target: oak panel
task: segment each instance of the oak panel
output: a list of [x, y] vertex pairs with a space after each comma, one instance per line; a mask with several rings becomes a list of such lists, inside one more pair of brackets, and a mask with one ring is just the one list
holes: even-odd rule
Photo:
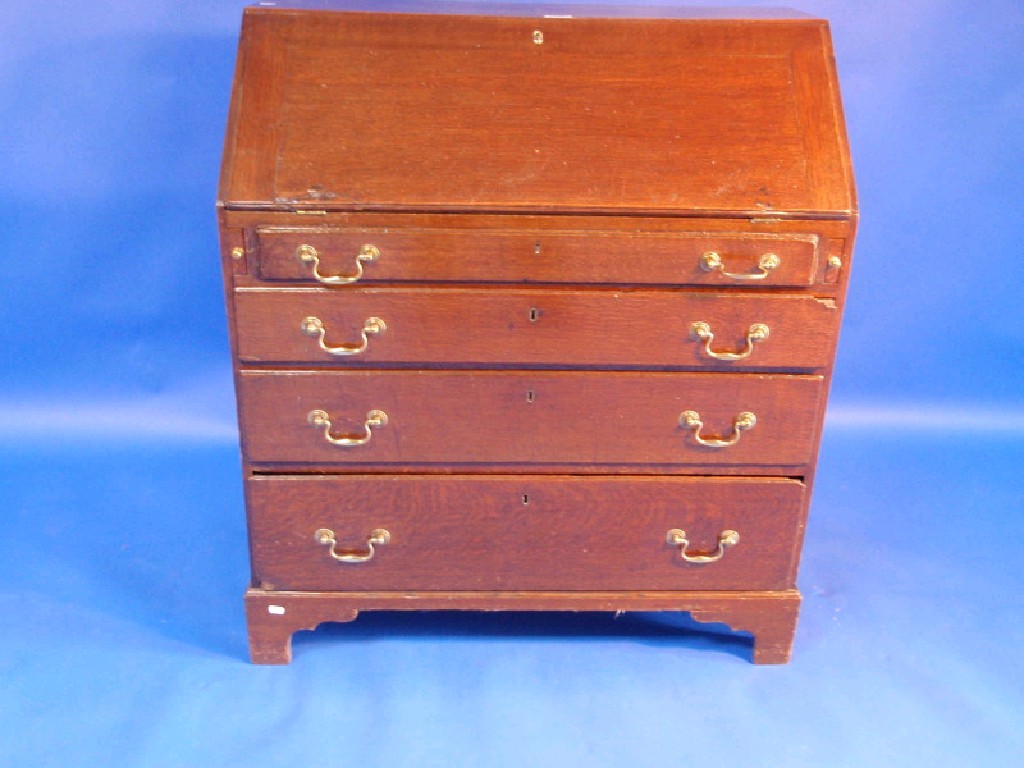
[[[713, 467], [717, 465], [798, 465], [809, 461], [816, 440], [818, 405], [823, 392], [821, 377], [746, 374], [678, 373], [435, 371], [240, 372], [239, 394], [244, 423], [243, 448], [248, 459], [254, 463], [367, 464], [626, 464], [635, 463]], [[692, 431], [678, 423], [682, 411], [696, 410], [705, 422], [702, 438], [731, 436], [736, 415], [747, 410], [755, 413], [758, 422], [732, 446], [716, 449], [697, 444]], [[336, 446], [325, 440], [323, 428], [309, 425], [308, 413], [320, 409], [331, 415], [333, 436], [364, 435], [364, 419], [369, 410], [380, 409], [389, 416], [387, 426], [372, 429], [372, 439], [360, 446]]]
[[[802, 369], [809, 371], [824, 368], [830, 359], [839, 316], [834, 303], [809, 297], [693, 292], [378, 288], [355, 288], [343, 291], [309, 289], [240, 289], [235, 293], [240, 360], [252, 364], [320, 363], [350, 368], [381, 363], [516, 367], [543, 366], [645, 367], [732, 370]], [[693, 329], [696, 322], [706, 323], [715, 335], [708, 346]], [[768, 328], [767, 339], [748, 342], [750, 328], [761, 323]], [[319, 334], [305, 332], [305, 319], [315, 317], [323, 329], [323, 345]], [[368, 319], [383, 319], [384, 331], [362, 335]], [[750, 354], [739, 360], [723, 360], [708, 353], [714, 354]], [[345, 355], [329, 353], [325, 348], [353, 352]]]
[[[779, 478], [643, 478], [373, 477], [300, 477], [280, 476], [249, 479], [254, 570], [264, 588], [287, 590], [484, 590], [555, 589], [582, 590], [785, 589], [794, 583], [797, 531], [803, 526], [803, 483]], [[387, 529], [391, 541], [377, 546], [373, 559], [356, 563], [337, 562], [314, 536], [317, 529], [333, 530], [339, 551], [366, 555], [366, 537], [372, 529]], [[718, 562], [688, 564], [665, 536], [672, 529], [684, 529], [690, 542], [688, 556], [715, 554], [720, 534], [727, 529], [739, 532], [739, 543], [727, 548]]]
[[457, 210], [808, 211], [851, 212], [854, 203], [837, 96], [829, 86], [831, 45], [824, 22], [814, 19], [776, 20], [598, 19], [538, 19], [489, 16], [297, 12], [284, 9], [248, 9], [227, 154], [232, 170], [225, 178], [220, 197], [224, 205], [315, 205], [323, 207]]
[[[805, 286], [817, 281], [819, 237], [815, 234], [762, 232], [756, 233], [697, 231], [658, 232], [648, 229], [650, 222], [624, 220], [621, 232], [602, 229], [555, 230], [537, 227], [537, 222], [527, 217], [505, 217], [503, 230], [421, 227], [407, 216], [394, 218], [390, 226], [340, 228], [330, 227], [261, 227], [257, 229], [259, 275], [265, 279], [315, 283], [310, 266], [296, 256], [303, 244], [317, 249], [321, 275], [353, 275], [356, 257], [364, 245], [374, 245], [381, 254], [375, 261], [365, 264], [361, 281], [423, 281], [652, 284], [744, 287]], [[770, 253], [778, 257], [779, 265], [760, 280], [737, 279], [702, 267], [702, 255], [711, 252], [719, 253], [726, 271], [745, 276], [761, 274], [759, 260]]]

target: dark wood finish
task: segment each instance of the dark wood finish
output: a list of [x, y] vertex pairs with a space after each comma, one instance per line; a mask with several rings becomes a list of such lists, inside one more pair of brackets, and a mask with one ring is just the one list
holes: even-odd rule
[[[314, 246], [320, 255], [322, 275], [352, 274], [356, 255], [366, 243], [379, 248], [381, 257], [365, 267], [363, 281], [586, 283], [697, 285], [748, 289], [752, 283], [701, 268], [701, 256], [710, 251], [719, 253], [730, 272], [757, 275], [759, 258], [772, 252], [781, 262], [757, 286], [808, 286], [819, 277], [819, 236], [812, 234], [637, 230], [631, 231], [601, 229], [590, 219], [591, 229], [559, 230], [538, 226], [539, 222], [528, 217], [504, 217], [501, 229], [485, 230], [470, 227], [422, 228], [422, 222], [396, 216], [384, 226], [341, 229], [326, 227], [263, 227], [256, 230], [258, 274], [264, 279], [305, 282], [315, 285], [310, 268], [296, 257], [300, 245]], [[571, 222], [577, 228], [584, 222]]]
[[315, 628], [324, 622], [348, 622], [354, 620], [360, 611], [453, 610], [479, 610], [610, 611], [686, 611], [697, 621], [726, 623], [734, 630], [753, 634], [753, 662], [760, 664], [781, 664], [789, 662], [801, 598], [797, 590], [736, 592], [697, 591], [693, 592], [514, 592], [316, 592], [269, 591], [254, 588], [247, 590], [245, 598], [252, 661], [262, 664], [289, 664], [292, 657], [291, 638], [295, 631]]
[[[639, 478], [371, 476], [327, 477], [277, 476], [250, 478], [256, 583], [266, 589], [383, 591], [394, 590], [596, 590], [785, 589], [794, 587], [796, 553], [793, 544], [802, 521], [804, 485], [798, 481], [775, 478]], [[343, 563], [332, 559], [327, 547], [314, 541], [314, 532], [323, 528], [335, 531], [339, 549], [363, 551], [370, 530], [388, 530], [392, 539], [367, 562]], [[687, 563], [665, 536], [673, 528], [687, 532], [690, 556], [715, 553], [722, 531], [737, 530], [741, 540], [714, 563]], [[574, 512], [587, 509], [585, 518]]]
[[372, 473], [393, 475], [446, 474], [499, 474], [533, 476], [563, 475], [570, 473], [575, 476], [629, 475], [634, 476], [697, 476], [709, 473], [723, 477], [789, 477], [806, 479], [813, 466], [805, 462], [797, 464], [719, 464], [710, 469], [687, 464], [641, 463], [591, 464], [539, 464], [506, 462], [482, 463], [472, 461], [437, 464], [349, 463], [332, 465], [290, 461], [274, 462], [257, 462], [245, 460], [247, 475], [307, 474], [327, 474], [338, 475]]
[[777, 7], [678, 6], [654, 3], [646, 5], [620, 5], [572, 3], [571, 7], [564, 4], [525, 2], [504, 3], [478, 2], [471, 0], [388, 0], [385, 8], [376, 0], [274, 0], [273, 6], [280, 9], [297, 10], [365, 11], [386, 14], [430, 14], [513, 17], [582, 19], [587, 18], [612, 19], [619, 18], [709, 20], [805, 20], [814, 18], [809, 14], [789, 8]]
[[[856, 201], [827, 24], [795, 13], [742, 10], [572, 6], [573, 18], [542, 18], [565, 8], [441, 3], [427, 8], [412, 0], [386, 14], [253, 8], [245, 11], [218, 201], [254, 568], [246, 601], [253, 661], [286, 663], [294, 630], [355, 618], [359, 610], [680, 610], [754, 634], [756, 663], [788, 661], [799, 604], [794, 584], [856, 228]], [[671, 559], [631, 560], [677, 503], [679, 523], [703, 552], [726, 523], [741, 530], [741, 543], [705, 569]], [[391, 525], [395, 537], [372, 561], [351, 567], [336, 563], [303, 532], [329, 516], [344, 547], [358, 547], [361, 534], [341, 526]], [[366, 316], [384, 317], [389, 327], [358, 357], [327, 359], [298, 325], [313, 312], [327, 321], [329, 344], [355, 341]], [[772, 332], [747, 361], [707, 363], [688, 330], [696, 318], [711, 323], [717, 349], [737, 349], [751, 322], [767, 322]], [[356, 285], [320, 289], [295, 254], [300, 244], [316, 246], [324, 273], [349, 273], [357, 250], [369, 242], [382, 251]], [[336, 433], [360, 433], [367, 409], [384, 408], [391, 418], [363, 447], [330, 447], [305, 418], [317, 406], [332, 412]], [[728, 435], [738, 410], [755, 411], [759, 424], [728, 449], [701, 448], [677, 419], [685, 408], [700, 412], [706, 436]], [[741, 281], [699, 268], [703, 252], [718, 251], [731, 272], [751, 272], [761, 254], [777, 253], [782, 263], [762, 281]], [[773, 508], [769, 515], [751, 510], [752, 499]]]
[[[366, 240], [338, 238], [357, 231], [386, 232], [390, 239], [375, 243], [385, 248], [380, 259], [366, 265], [361, 283], [443, 282], [450, 285], [466, 282], [501, 282], [639, 285], [694, 285], [743, 290], [811, 290], [814, 295], [834, 295], [843, 270], [828, 267], [828, 257], [839, 257], [846, 265], [846, 238], [851, 235], [849, 222], [825, 219], [784, 218], [773, 214], [745, 217], [704, 218], [683, 212], [676, 216], [475, 214], [350, 212], [300, 209], [292, 212], [221, 209], [225, 226], [246, 230], [245, 277], [237, 277], [237, 286], [260, 286], [261, 263], [272, 261], [273, 281], [285, 280], [294, 267], [294, 282], [307, 283], [308, 265], [301, 269], [294, 249], [308, 240], [323, 251], [324, 273], [351, 271], [353, 263], [342, 258], [333, 243], [360, 248]], [[718, 248], [730, 266], [751, 267], [771, 243], [782, 262], [765, 280], [743, 283], [700, 269], [696, 262], [705, 250]], [[568, 237], [591, 234], [602, 249], [579, 253], [567, 249]], [[522, 256], [522, 241], [514, 236], [517, 231], [525, 232], [528, 251], [541, 244], [541, 258]], [[613, 262], [607, 255], [624, 246], [623, 262]], [[265, 238], [272, 251], [268, 254], [260, 243]], [[555, 247], [559, 259], [547, 259]], [[812, 270], [809, 286], [804, 270]]]
[[457, 25], [442, 15], [295, 12], [249, 7], [243, 20], [244, 65], [235, 91], [236, 133], [228, 137], [226, 163], [230, 169], [219, 197], [227, 207], [313, 205], [330, 209], [537, 210], [626, 210], [638, 212], [810, 212], [849, 215], [854, 205], [838, 102], [829, 82], [831, 50], [826, 25], [817, 19], [768, 22], [661, 19], [536, 19], [460, 16]]
[[[647, 373], [350, 371], [346, 372], [243, 372], [241, 377], [239, 393], [246, 427], [243, 443], [247, 458], [255, 463], [302, 462], [321, 464], [424, 464], [477, 463], [583, 464], [632, 463], [691, 465], [696, 469], [722, 465], [807, 463], [817, 436], [815, 417], [822, 392], [821, 377]], [[384, 410], [390, 420], [364, 445], [345, 447], [326, 442], [323, 429], [309, 425], [307, 415], [318, 408], [330, 414], [336, 436], [362, 434], [365, 415], [372, 409]], [[757, 426], [743, 432], [737, 444], [723, 448], [708, 448], [696, 443], [692, 431], [678, 424], [681, 412], [695, 409], [705, 422], [702, 438], [730, 436], [738, 413], [749, 410], [757, 416]]]
[[[551, 290], [423, 289], [361, 288], [343, 291], [240, 289], [236, 297], [240, 360], [252, 364], [323, 363], [349, 368], [384, 363], [438, 364], [485, 367], [649, 367], [725, 370], [820, 370], [831, 360], [838, 316], [833, 300], [749, 294]], [[368, 336], [364, 352], [340, 357], [322, 349], [318, 336], [303, 332], [302, 322], [311, 315], [323, 322], [325, 346], [360, 347], [364, 323], [373, 316], [385, 320], [386, 331]], [[745, 352], [750, 325], [761, 322], [771, 329], [768, 338], [753, 344], [749, 358], [726, 362], [709, 355], [705, 345], [691, 330], [694, 322], [708, 322], [715, 335], [709, 349], [714, 353]]]

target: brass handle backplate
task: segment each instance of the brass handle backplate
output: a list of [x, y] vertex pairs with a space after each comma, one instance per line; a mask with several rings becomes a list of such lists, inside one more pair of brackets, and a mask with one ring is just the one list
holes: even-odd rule
[[746, 345], [742, 350], [735, 352], [715, 351], [710, 348], [714, 337], [710, 324], [703, 321], [696, 321], [691, 326], [691, 335], [696, 339], [703, 342], [703, 349], [705, 354], [713, 359], [725, 361], [733, 361], [745, 359], [751, 355], [755, 343], [760, 342], [768, 338], [770, 332], [768, 325], [761, 323], [750, 324], [746, 337]]
[[731, 530], [724, 530], [719, 534], [717, 550], [713, 553], [704, 555], [698, 554], [687, 554], [689, 543], [685, 531], [678, 529], [672, 529], [667, 532], [666, 539], [668, 543], [679, 547], [680, 555], [683, 560], [690, 563], [701, 564], [716, 562], [722, 558], [726, 548], [738, 544], [740, 539], [738, 532]]
[[751, 429], [756, 425], [756, 417], [754, 413], [747, 411], [737, 414], [733, 421], [733, 433], [727, 437], [702, 437], [700, 433], [703, 427], [703, 423], [697, 411], [688, 410], [680, 414], [679, 421], [680, 425], [690, 429], [696, 442], [703, 446], [715, 448], [723, 448], [736, 444], [740, 438], [741, 431]]
[[317, 543], [329, 547], [329, 553], [334, 560], [345, 563], [361, 563], [371, 560], [376, 553], [375, 547], [389, 543], [392, 535], [385, 529], [373, 529], [367, 538], [366, 552], [359, 552], [347, 550], [338, 551], [335, 534], [331, 529], [321, 528], [314, 533], [314, 538]]
[[364, 435], [350, 435], [336, 436], [332, 435], [332, 425], [329, 415], [326, 411], [318, 409], [309, 412], [307, 419], [309, 424], [317, 428], [323, 428], [324, 438], [333, 445], [346, 447], [363, 445], [369, 442], [372, 437], [371, 428], [378, 428], [386, 426], [388, 422], [388, 417], [386, 413], [380, 410], [372, 410], [367, 413], [363, 426], [364, 430]]
[[702, 270], [707, 272], [718, 271], [725, 277], [735, 280], [763, 280], [767, 278], [770, 272], [780, 266], [781, 262], [780, 258], [774, 253], [766, 253], [761, 256], [758, 262], [758, 272], [746, 273], [734, 273], [726, 271], [722, 257], [716, 251], [708, 251], [701, 256], [700, 265]]
[[361, 333], [361, 340], [358, 344], [329, 345], [325, 342], [326, 330], [323, 323], [318, 317], [310, 316], [303, 319], [300, 330], [309, 335], [318, 336], [318, 343], [321, 350], [335, 356], [344, 356], [357, 355], [365, 352], [368, 346], [368, 334], [379, 334], [384, 332], [387, 327], [383, 319], [376, 317], [366, 318]]
[[302, 263], [312, 265], [312, 275], [319, 283], [327, 285], [342, 285], [354, 283], [363, 277], [363, 263], [376, 261], [380, 256], [379, 248], [371, 244], [363, 245], [355, 258], [356, 264], [355, 272], [350, 275], [324, 275], [319, 272], [320, 262], [319, 253], [313, 245], [303, 244], [296, 249], [296, 256]]

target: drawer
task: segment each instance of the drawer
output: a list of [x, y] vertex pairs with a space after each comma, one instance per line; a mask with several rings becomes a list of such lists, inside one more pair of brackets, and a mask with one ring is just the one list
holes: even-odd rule
[[[709, 466], [722, 465], [803, 465], [810, 461], [817, 434], [819, 402], [824, 390], [820, 376], [773, 376], [756, 374], [684, 373], [437, 371], [249, 371], [240, 372], [239, 388], [243, 425], [243, 448], [249, 460], [258, 463], [359, 464], [538, 464], [557, 465], [644, 464]], [[703, 444], [716, 440], [730, 444], [719, 447]], [[755, 419], [744, 424], [743, 413], [753, 414]], [[698, 420], [682, 418], [687, 411]]]
[[[804, 517], [804, 484], [785, 478], [602, 478], [511, 476], [353, 476], [257, 476], [248, 480], [253, 566], [258, 583], [270, 590], [597, 590], [782, 589], [792, 587]], [[683, 531], [688, 545], [669, 542], [669, 531]], [[735, 544], [722, 544], [730, 530], [739, 535]], [[721, 558], [708, 562], [687, 562], [681, 552], [692, 558]], [[369, 537], [378, 531], [376, 541], [388, 540], [370, 547]]]
[[590, 290], [586, 291], [392, 288], [359, 288], [344, 292], [315, 289], [256, 289], [239, 289], [235, 294], [239, 357], [246, 363], [338, 363], [348, 366], [381, 363], [547, 366], [648, 366], [691, 368], [822, 369], [830, 361], [838, 314], [834, 302], [810, 297], [707, 292]]
[[314, 273], [344, 284], [351, 281], [504, 282], [648, 284], [734, 286], [807, 286], [817, 281], [819, 237], [812, 234], [784, 233], [770, 234], [628, 231], [576, 231], [513, 229], [516, 220], [510, 218], [508, 230], [409, 228], [317, 228], [261, 227], [256, 230], [258, 275], [266, 280], [317, 282]]

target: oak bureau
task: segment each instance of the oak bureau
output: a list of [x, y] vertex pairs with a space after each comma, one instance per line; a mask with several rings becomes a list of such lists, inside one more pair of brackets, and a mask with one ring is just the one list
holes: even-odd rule
[[717, 9], [392, 4], [389, 11], [252, 7], [244, 12], [219, 193], [218, 213], [238, 400], [252, 575], [245, 598], [253, 662], [288, 663], [295, 630], [354, 619], [359, 611], [411, 609], [681, 611], [753, 634], [756, 663], [788, 661], [800, 602], [796, 576], [857, 219], [854, 188], [827, 22], [790, 12], [754, 10], [732, 19]]

